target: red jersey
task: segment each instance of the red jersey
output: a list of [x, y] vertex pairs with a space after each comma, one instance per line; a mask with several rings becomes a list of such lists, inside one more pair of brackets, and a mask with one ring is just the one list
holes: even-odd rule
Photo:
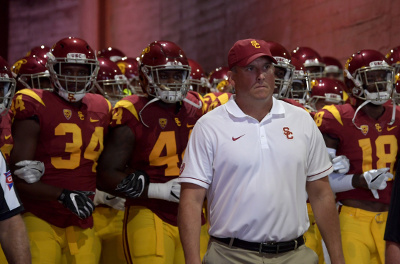
[[206, 105], [207, 112], [208, 112], [221, 105], [226, 103], [230, 98], [232, 95], [232, 93], [225, 93], [219, 92], [215, 92], [213, 93], [209, 93], [205, 95], [204, 94], [203, 100], [204, 98], [204, 102], [207, 106]]
[[[141, 97], [134, 95], [125, 97], [115, 105], [111, 126], [127, 125], [135, 135], [135, 144], [132, 157], [129, 166], [134, 169], [144, 171], [149, 175], [151, 183], [164, 183], [179, 176], [179, 172], [183, 157], [191, 131], [197, 120], [203, 115], [204, 111], [202, 104], [201, 96], [193, 91], [189, 91], [185, 99], [189, 100], [199, 107], [198, 108], [182, 100], [180, 110], [176, 114], [174, 109], [164, 108], [157, 101], [144, 107], [150, 100], [146, 97]], [[164, 221], [170, 224], [177, 226], [177, 217], [178, 203], [168, 201], [159, 199], [147, 199], [137, 198], [135, 199], [127, 199], [127, 205], [144, 206], [151, 210]]]
[[0, 116], [1, 119], [0, 124], [0, 149], [3, 154], [5, 158], [7, 163], [9, 163], [10, 156], [11, 150], [13, 146], [13, 141], [11, 133], [11, 119], [12, 114], [11, 109], [6, 115], [2, 116]]
[[[395, 122], [389, 126], [392, 116], [392, 106], [385, 106], [385, 113], [377, 120], [373, 119], [368, 116], [362, 111], [358, 112], [355, 119], [355, 123], [360, 129], [357, 128], [352, 122], [357, 107], [348, 104], [342, 105], [334, 105], [326, 106], [317, 113], [314, 119], [321, 132], [339, 140], [339, 144], [336, 155], [345, 155], [350, 161], [350, 168], [348, 174], [361, 174], [369, 170], [388, 167], [393, 175], [399, 147], [399, 142], [396, 136], [400, 135], [400, 111], [397, 107]], [[377, 201], [373, 196], [371, 190], [358, 189], [354, 189], [349, 191], [337, 193], [336, 196], [338, 201], [348, 199]], [[379, 202], [385, 204], [389, 204], [392, 186], [393, 181], [388, 181], [388, 186], [383, 190], [379, 190]]]
[[[86, 94], [82, 101], [82, 106], [78, 109], [61, 98], [53, 92], [35, 89], [25, 89], [18, 92], [14, 97], [12, 105], [15, 120], [22, 120], [34, 117], [40, 123], [40, 132], [34, 159], [44, 162], [45, 172], [41, 179], [43, 183], [71, 190], [96, 191], [96, 169], [98, 157], [103, 149], [103, 139], [111, 119], [111, 104], [99, 94]], [[43, 201], [24, 198], [23, 203], [26, 210], [51, 224], [62, 228], [70, 226], [78, 226], [82, 228], [90, 228], [93, 224], [92, 217], [82, 220], [57, 201]]]

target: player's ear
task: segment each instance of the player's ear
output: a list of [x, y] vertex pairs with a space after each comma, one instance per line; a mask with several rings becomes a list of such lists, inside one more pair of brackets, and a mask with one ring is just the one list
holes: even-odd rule
[[235, 85], [233, 78], [233, 77], [235, 74], [235, 68], [231, 68], [233, 69], [227, 72], [228, 80], [229, 84], [234, 87], [234, 83]]

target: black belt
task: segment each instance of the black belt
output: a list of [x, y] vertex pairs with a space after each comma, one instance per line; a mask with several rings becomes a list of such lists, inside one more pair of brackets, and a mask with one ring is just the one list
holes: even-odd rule
[[285, 242], [267, 242], [261, 243], [244, 241], [236, 238], [220, 238], [211, 236], [211, 238], [228, 245], [248, 250], [255, 251], [262, 253], [270, 253], [275, 254], [282, 253], [297, 249], [299, 247], [304, 244], [304, 240], [303, 235], [293, 240]]

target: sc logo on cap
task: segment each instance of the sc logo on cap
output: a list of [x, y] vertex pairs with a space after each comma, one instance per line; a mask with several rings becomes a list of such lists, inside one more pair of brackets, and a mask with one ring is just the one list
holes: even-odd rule
[[255, 40], [251, 41], [252, 46], [254, 46], [256, 48], [260, 48], [260, 44]]

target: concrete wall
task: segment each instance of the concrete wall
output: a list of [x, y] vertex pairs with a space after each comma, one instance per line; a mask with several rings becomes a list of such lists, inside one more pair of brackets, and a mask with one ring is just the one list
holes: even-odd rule
[[85, 38], [93, 48], [98, 50], [110, 46], [120, 49], [131, 57], [138, 56], [143, 48], [149, 43], [155, 40], [172, 40], [182, 47], [188, 57], [198, 61], [206, 71], [211, 71], [216, 67], [226, 65], [227, 52], [236, 40], [250, 37], [276, 41], [291, 50], [298, 46], [308, 46], [314, 48], [323, 56], [334, 56], [344, 63], [351, 54], [360, 49], [376, 49], [385, 54], [393, 47], [400, 45], [400, 36], [398, 28], [400, 20], [400, 11], [396, 0], [333, 0], [153, 0], [149, 1], [137, 0], [43, 0], [39, 1], [27, 0], [12, 0], [10, 4], [10, 32], [8, 40], [9, 46], [8, 61], [13, 63], [31, 48], [41, 44], [50, 46], [63, 37], [74, 36]]

